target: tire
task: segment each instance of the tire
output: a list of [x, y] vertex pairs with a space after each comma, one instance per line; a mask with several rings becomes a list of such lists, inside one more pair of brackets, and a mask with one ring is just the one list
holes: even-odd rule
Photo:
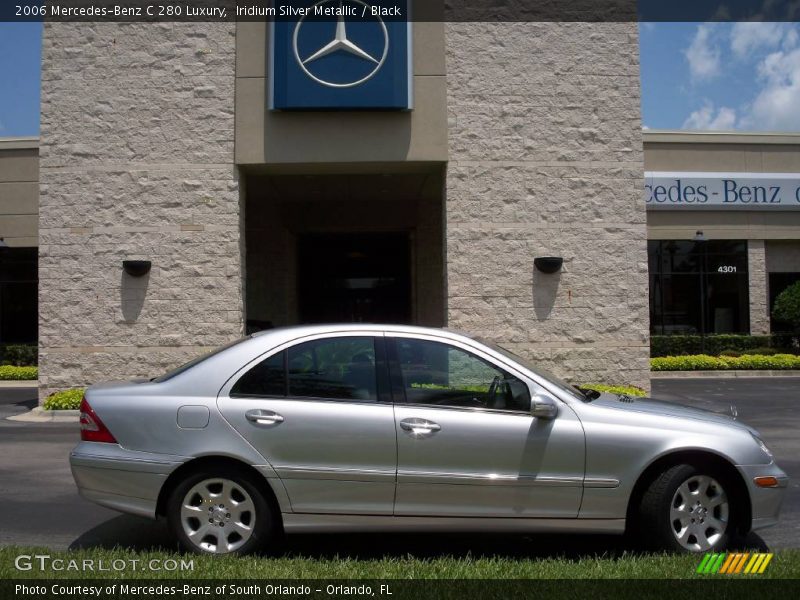
[[723, 475], [710, 468], [681, 464], [672, 467], [661, 473], [649, 486], [642, 497], [636, 531], [639, 538], [651, 549], [687, 553], [701, 553], [718, 550], [725, 547], [735, 529], [732, 518], [733, 512], [730, 495], [733, 488]]
[[167, 517], [169, 529], [184, 550], [201, 554], [249, 554], [259, 549], [273, 538], [277, 529], [273, 513], [252, 475], [243, 470], [227, 470], [200, 471], [190, 475], [175, 487], [168, 498]]

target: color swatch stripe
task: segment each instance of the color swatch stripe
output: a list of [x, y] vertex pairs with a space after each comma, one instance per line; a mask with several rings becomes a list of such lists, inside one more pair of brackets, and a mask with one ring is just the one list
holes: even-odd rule
[[759, 574], [764, 573], [766, 567], [773, 558], [773, 553], [706, 553], [697, 568], [695, 573], [702, 574]]

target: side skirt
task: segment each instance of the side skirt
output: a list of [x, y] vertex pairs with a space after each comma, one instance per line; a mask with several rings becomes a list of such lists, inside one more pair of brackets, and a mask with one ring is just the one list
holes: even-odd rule
[[522, 532], [553, 533], [590, 533], [623, 534], [625, 529], [625, 519], [569, 519], [487, 518], [392, 516], [311, 514], [282, 513], [284, 529], [287, 533], [367, 532], [385, 532], [390, 531], [413, 532], [499, 532], [518, 533]]

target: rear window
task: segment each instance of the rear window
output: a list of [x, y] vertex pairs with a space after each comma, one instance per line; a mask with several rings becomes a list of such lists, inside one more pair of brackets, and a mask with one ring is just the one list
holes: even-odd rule
[[160, 383], [169, 380], [208, 359], [237, 345], [251, 338], [253, 336], [248, 336], [234, 341], [196, 358], [158, 377], [151, 379], [152, 382]]

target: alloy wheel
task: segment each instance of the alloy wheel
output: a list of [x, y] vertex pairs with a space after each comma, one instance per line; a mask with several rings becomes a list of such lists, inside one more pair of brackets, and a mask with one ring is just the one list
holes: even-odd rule
[[706, 475], [695, 475], [685, 480], [677, 489], [672, 499], [669, 515], [671, 530], [677, 541], [682, 547], [694, 552], [706, 551], [714, 547], [723, 537], [728, 526], [730, 512], [727, 494], [718, 481]]
[[186, 494], [181, 504], [181, 526], [188, 539], [197, 549], [210, 553], [223, 554], [233, 552], [242, 547], [253, 535], [256, 517], [255, 504], [246, 490], [236, 482], [222, 478], [205, 479], [192, 487]]

